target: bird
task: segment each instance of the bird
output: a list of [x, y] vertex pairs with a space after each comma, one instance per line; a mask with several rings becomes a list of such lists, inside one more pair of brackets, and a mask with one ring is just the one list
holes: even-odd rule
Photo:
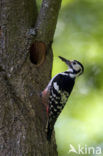
[[47, 86], [41, 93], [42, 99], [42, 103], [46, 106], [47, 116], [46, 134], [47, 140], [50, 141], [51, 141], [52, 132], [54, 128], [55, 123], [58, 117], [62, 111], [64, 107], [67, 102], [68, 98], [70, 95], [74, 86], [76, 77], [80, 76], [84, 71], [84, 67], [83, 66], [79, 61], [75, 60], [71, 61], [66, 59], [63, 57], [59, 56], [60, 59], [64, 62], [65, 62], [68, 67], [68, 69], [67, 70], [56, 75], [51, 79]]

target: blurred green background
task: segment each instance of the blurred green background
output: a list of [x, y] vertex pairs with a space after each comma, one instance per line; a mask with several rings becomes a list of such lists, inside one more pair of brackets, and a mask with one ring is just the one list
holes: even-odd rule
[[[68, 59], [74, 60], [74, 59], [79, 61], [83, 63], [85, 70], [84, 74], [78, 78], [77, 78], [75, 86], [71, 95], [63, 111], [59, 117], [55, 125], [55, 130], [57, 145], [59, 156], [72, 156], [72, 153], [69, 153], [70, 145], [71, 144], [78, 149], [78, 143], [82, 146], [99, 146], [102, 148], [102, 152], [101, 156], [103, 155], [103, 0], [63, 0], [56, 29], [54, 41], [53, 45], [54, 57], [52, 76], [67, 69], [67, 67], [57, 56], [62, 56]], [[93, 155], [91, 151], [91, 155]], [[73, 154], [76, 155], [78, 154]]]

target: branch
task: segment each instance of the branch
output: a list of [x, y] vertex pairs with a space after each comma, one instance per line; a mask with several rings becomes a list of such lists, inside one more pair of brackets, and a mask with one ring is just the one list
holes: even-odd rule
[[48, 44], [49, 43], [53, 41], [53, 38], [56, 26], [58, 15], [61, 4], [61, 0], [43, 0], [39, 15], [37, 21], [35, 29], [36, 29], [37, 35], [36, 37], [37, 39], [42, 41]]
[[[50, 49], [51, 45], [51, 44], [53, 40], [55, 30], [58, 16], [59, 11], [61, 4], [61, 0], [43, 0], [39, 15], [38, 16], [37, 21], [35, 27], [36, 34], [35, 39], [36, 42], [33, 43], [30, 49], [31, 59], [32, 63], [37, 64], [35, 65], [40, 65], [44, 62], [46, 53], [48, 50], [48, 46]], [[40, 45], [39, 43], [40, 41]]]

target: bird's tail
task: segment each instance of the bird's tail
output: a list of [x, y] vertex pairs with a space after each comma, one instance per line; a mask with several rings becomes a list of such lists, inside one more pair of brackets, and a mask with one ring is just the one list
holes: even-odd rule
[[54, 127], [54, 123], [51, 123], [47, 122], [46, 129], [46, 133], [47, 139], [50, 143], [52, 134]]

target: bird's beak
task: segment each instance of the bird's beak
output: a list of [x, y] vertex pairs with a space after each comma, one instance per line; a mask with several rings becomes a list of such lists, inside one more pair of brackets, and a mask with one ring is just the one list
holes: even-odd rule
[[60, 56], [58, 57], [64, 62], [71, 68], [72, 68], [71, 62], [72, 63], [71, 61], [64, 58]]

